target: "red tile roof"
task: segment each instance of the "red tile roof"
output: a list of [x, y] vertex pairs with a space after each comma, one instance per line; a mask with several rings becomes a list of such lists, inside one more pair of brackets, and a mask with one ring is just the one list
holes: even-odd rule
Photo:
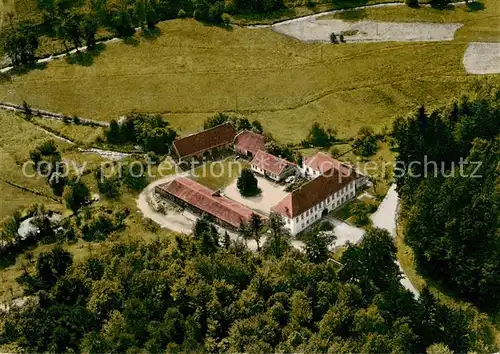
[[175, 151], [180, 158], [187, 157], [201, 153], [216, 147], [232, 143], [236, 135], [236, 131], [230, 123], [225, 123], [218, 126], [188, 136], [174, 141], [173, 146]]
[[284, 159], [277, 157], [262, 150], [259, 150], [251, 162], [252, 165], [256, 166], [265, 170], [266, 171], [276, 175], [280, 175], [284, 171], [286, 167], [291, 166], [296, 166], [296, 165]]
[[248, 208], [223, 196], [219, 195], [215, 192], [193, 180], [183, 177], [179, 177], [168, 183], [156, 187], [205, 212], [231, 225], [237, 229], [242, 221], [247, 222], [254, 212]]
[[254, 156], [259, 150], [263, 150], [265, 147], [265, 138], [263, 135], [246, 130], [245, 130], [236, 135], [234, 143], [235, 143], [235, 149], [238, 151], [250, 151]]
[[355, 173], [351, 167], [346, 165], [335, 159], [330, 155], [326, 153], [319, 151], [314, 155], [303, 160], [304, 165], [310, 167], [314, 170], [323, 173], [328, 170], [332, 168], [339, 170], [344, 174], [349, 174], [353, 172]]
[[332, 169], [303, 185], [289, 194], [276, 205], [271, 210], [289, 218], [295, 217], [301, 214], [327, 198], [331, 195], [343, 188], [356, 179], [352, 174], [345, 175], [334, 169]]

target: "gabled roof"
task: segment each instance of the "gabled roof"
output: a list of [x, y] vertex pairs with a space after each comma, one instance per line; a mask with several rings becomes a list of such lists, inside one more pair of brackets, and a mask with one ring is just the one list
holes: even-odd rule
[[242, 221], [248, 222], [253, 212], [252, 210], [219, 194], [200, 184], [193, 180], [183, 177], [179, 177], [170, 182], [157, 187], [170, 194], [199, 209], [237, 228]]
[[343, 188], [356, 179], [352, 174], [345, 175], [334, 169], [330, 169], [319, 176], [290, 193], [276, 205], [271, 210], [289, 218], [295, 217], [301, 214], [327, 198], [331, 195]]
[[265, 138], [263, 135], [247, 130], [245, 130], [236, 135], [234, 142], [236, 150], [242, 150], [249, 151], [255, 155], [259, 150], [263, 150], [265, 147]]
[[218, 126], [185, 137], [174, 141], [173, 146], [175, 151], [180, 158], [187, 157], [198, 154], [219, 146], [232, 143], [236, 135], [236, 131], [230, 123], [225, 123]]
[[307, 166], [318, 172], [323, 173], [333, 168], [340, 171], [344, 174], [355, 173], [351, 167], [346, 165], [335, 159], [329, 154], [319, 151], [314, 155], [304, 159], [303, 164], [305, 166]]
[[282, 158], [273, 155], [262, 150], [259, 150], [251, 162], [251, 164], [260, 168], [275, 175], [279, 175], [288, 167], [292, 166], [296, 166], [296, 165]]

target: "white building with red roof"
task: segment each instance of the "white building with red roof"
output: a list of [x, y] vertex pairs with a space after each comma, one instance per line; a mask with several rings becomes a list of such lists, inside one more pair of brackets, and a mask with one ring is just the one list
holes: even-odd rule
[[[219, 224], [232, 229], [237, 229], [242, 222], [249, 222], [252, 213], [259, 214], [239, 203], [220, 195], [220, 193], [212, 190], [188, 178], [182, 177], [178, 177], [172, 181], [155, 187], [155, 192], [181, 206], [190, 208], [199, 214], [206, 213], [214, 217]], [[266, 218], [260, 215], [264, 221]]]
[[309, 157], [305, 158], [302, 162], [302, 166], [301, 170], [304, 176], [308, 177], [315, 178], [321, 175], [332, 168], [335, 169], [341, 173], [346, 176], [353, 176], [356, 180], [356, 187], [358, 188], [365, 184], [368, 180], [367, 177], [355, 170], [354, 168], [335, 159], [329, 154], [324, 152], [318, 151], [317, 153]]
[[290, 193], [270, 210], [281, 215], [284, 219], [286, 227], [289, 229], [292, 235], [296, 235], [347, 201], [355, 197], [356, 191], [356, 178], [352, 175], [345, 175], [334, 168], [325, 171], [320, 175]]
[[255, 172], [264, 176], [268, 177], [273, 180], [277, 182], [282, 180], [289, 176], [298, 173], [298, 166], [282, 158], [278, 157], [266, 152], [263, 150], [259, 150], [255, 155], [251, 163], [251, 169]]

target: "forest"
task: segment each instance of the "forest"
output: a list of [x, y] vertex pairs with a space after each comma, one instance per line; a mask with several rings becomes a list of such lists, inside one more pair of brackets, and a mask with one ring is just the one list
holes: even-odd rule
[[481, 93], [473, 97], [464, 97], [446, 106], [427, 112], [423, 106], [413, 115], [394, 122], [394, 142], [401, 174], [397, 180], [402, 202], [401, 218], [405, 242], [413, 248], [422, 271], [459, 295], [487, 310], [497, 310], [500, 303], [500, 212], [500, 108], [499, 103], [500, 91], [493, 89]]
[[486, 320], [471, 309], [464, 310], [446, 307], [425, 288], [418, 300], [400, 285], [393, 240], [387, 231], [371, 228], [360, 244], [349, 246], [338, 262], [332, 260], [324, 250], [320, 234], [313, 235], [307, 245], [308, 251], [302, 253], [290, 247], [289, 237], [278, 219], [271, 226], [271, 235], [258, 253], [248, 251], [244, 243], [219, 234], [207, 219], [200, 219], [193, 229], [194, 237], [181, 235], [146, 242], [140, 238], [104, 244], [101, 250], [78, 262], [73, 261], [72, 255], [59, 246], [39, 255], [34, 272], [24, 274], [18, 279], [31, 299], [23, 309], [11, 310], [5, 318], [0, 335], [0, 343], [29, 352], [220, 352], [354, 352], [363, 353], [386, 352], [400, 353], [415, 352], [487, 352], [493, 350], [490, 328]]

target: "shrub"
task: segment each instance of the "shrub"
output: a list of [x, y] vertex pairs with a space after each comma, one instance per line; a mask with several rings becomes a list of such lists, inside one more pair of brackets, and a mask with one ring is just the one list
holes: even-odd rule
[[413, 7], [414, 8], [419, 7], [419, 1], [417, 0], [405, 0], [405, 4], [409, 7]]
[[186, 13], [184, 9], [180, 9], [178, 12], [177, 17], [181, 18], [185, 18], [186, 17]]
[[225, 25], [230, 25], [231, 23], [231, 16], [229, 14], [225, 13], [223, 13], [221, 17], [221, 22]]
[[353, 145], [356, 154], [366, 158], [375, 154], [377, 150], [377, 138], [372, 128], [366, 127], [362, 127], [359, 131], [356, 139]]
[[338, 42], [338, 40], [336, 35], [333, 31], [330, 35], [330, 39], [331, 43], [337, 44]]
[[302, 143], [306, 146], [310, 145], [318, 147], [326, 147], [331, 145], [336, 139], [335, 137], [336, 131], [330, 128], [326, 129], [322, 127], [318, 122], [314, 122], [308, 134], [307, 139]]

